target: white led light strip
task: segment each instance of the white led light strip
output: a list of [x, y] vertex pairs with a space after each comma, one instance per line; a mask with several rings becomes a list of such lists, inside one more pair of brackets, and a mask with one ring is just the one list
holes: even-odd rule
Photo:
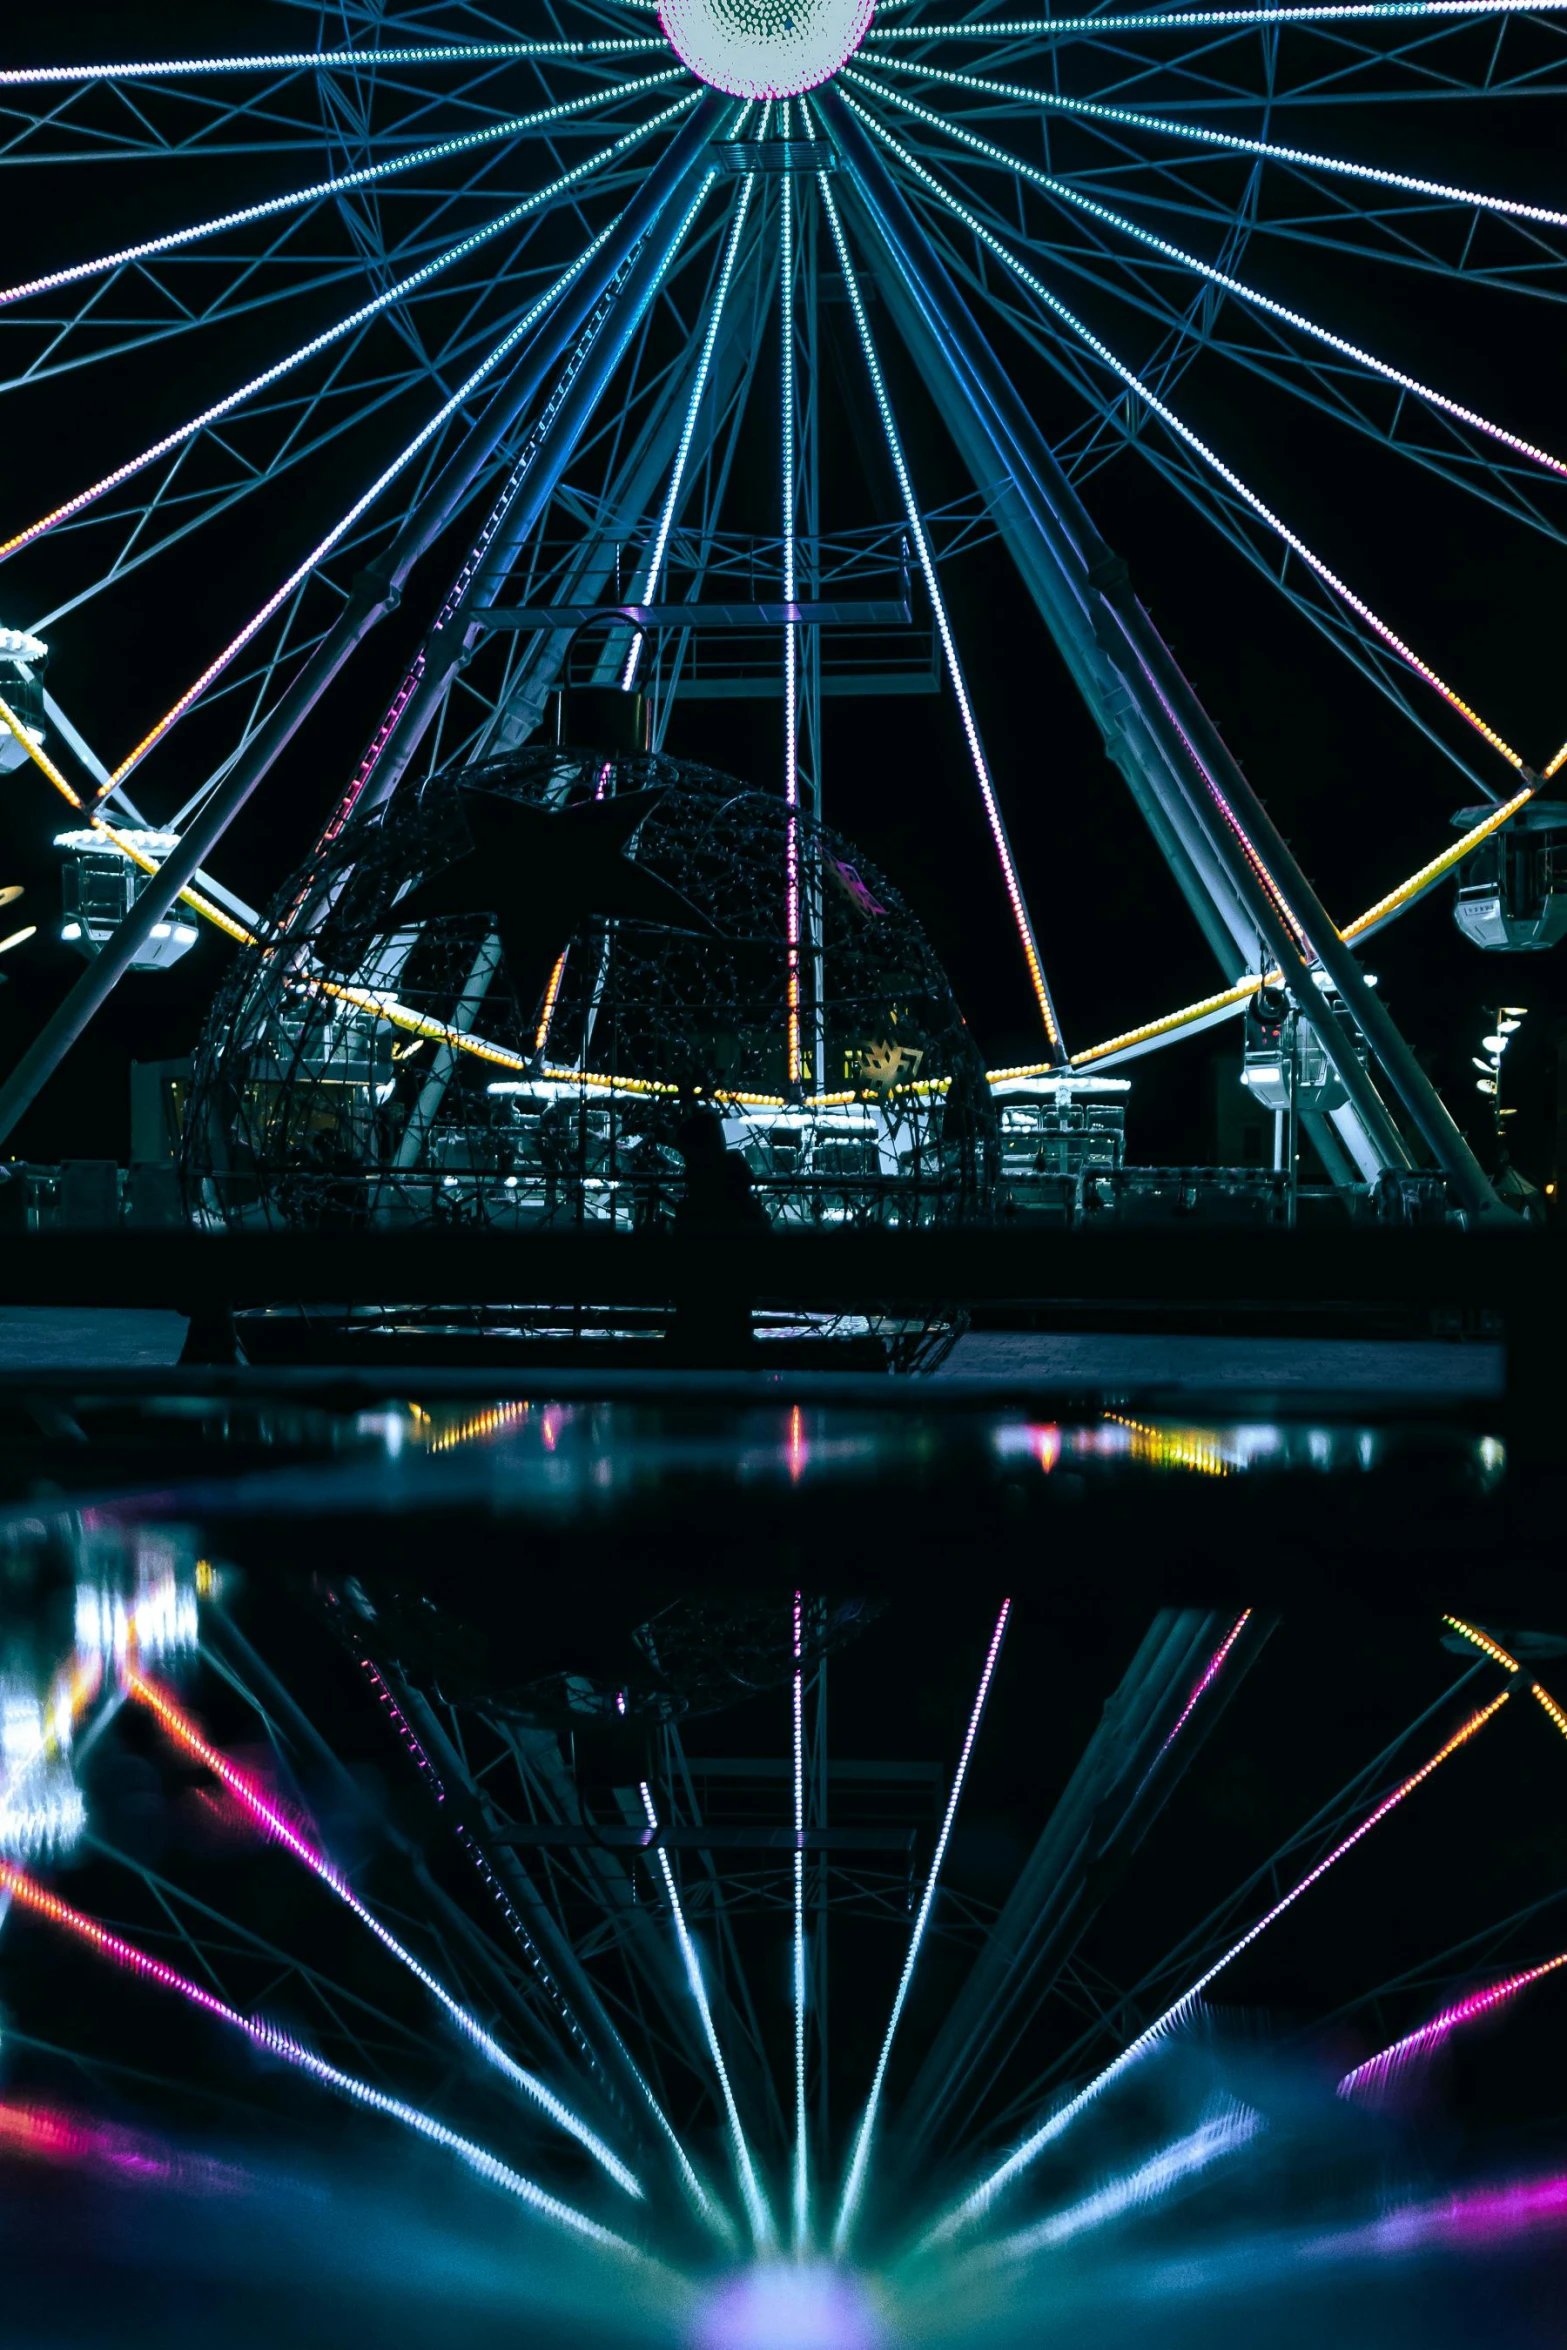
[[1385, 186], [1455, 204], [1475, 207], [1545, 225], [1567, 226], [1567, 213], [1359, 162], [1213, 130], [1105, 102], [1083, 99], [889, 57], [877, 57], [879, 68], [914, 75], [923, 80], [1092, 120], [1112, 122], [1227, 152], [1238, 153]]
[[1002, 1604], [990, 1643], [931, 1864], [890, 2015], [866, 2107], [859, 2126], [833, 2239], [834, 2256], [843, 2256], [863, 2189], [872, 2137], [890, 2053], [932, 1907], [944, 1857], [1012, 1605], [1010, 1597]]
[[1330, 348], [1449, 415], [1566, 479], [1566, 463], [1303, 315], [1121, 215], [1066, 183], [1033, 167], [958, 123], [950, 122], [899, 91], [878, 86], [862, 74], [850, 72], [848, 78], [1048, 194], [1079, 209]]
[[610, 148], [580, 164], [441, 254], [291, 353], [19, 533], [0, 545], [2, 562], [130, 478], [395, 303], [410, 296], [533, 211], [547, 205], [672, 120], [692, 103], [687, 97], [664, 109], [645, 125], [623, 135]]
[[[689, 1985], [697, 2007], [725, 2109], [737, 2170], [756, 2249], [769, 2252], [774, 2246], [773, 2227], [754, 2169], [719, 2042], [697, 1952], [690, 1937], [666, 1847], [659, 1843], [656, 1852]], [[648, 1783], [639, 1786], [648, 1826], [656, 1832], [659, 1824]]]
[[999, 42], [1022, 36], [1049, 38], [1098, 37], [1132, 31], [1203, 30], [1371, 21], [1505, 17], [1521, 14], [1537, 15], [1567, 10], [1567, 0], [1344, 0], [1344, 4], [1205, 10], [1152, 10], [1073, 17], [984, 20], [883, 28], [873, 26], [866, 39], [881, 40], [985, 39]]
[[931, 553], [883, 379], [862, 298], [827, 175], [818, 174], [818, 182], [876, 402], [943, 651], [985, 811], [1036, 1000], [1051, 1044], [1060, 1049], [1062, 1039], [1009, 842], [993, 787]]
[[333, 51], [305, 51], [0, 70], [0, 87], [49, 86], [90, 82], [200, 77], [255, 72], [338, 71], [555, 58], [567, 59], [649, 52], [665, 47], [660, 40], [644, 37], [478, 43]]
[[[742, 234], [755, 185], [755, 174], [747, 174], [742, 182], [729, 237], [709, 312], [704, 340], [669, 483], [654, 542], [634, 601], [645, 604], [655, 600], [667, 543], [679, 505], [684, 477], [709, 376]], [[645, 632], [635, 632], [621, 679], [622, 690], [630, 690], [634, 682]]]
[[[527, 133], [603, 105], [604, 93], [597, 92], [523, 116], [510, 117], [499, 123], [204, 221], [1, 290], [0, 305], [10, 304], [299, 207], [305, 206], [394, 175]], [[629, 81], [615, 93], [619, 99], [684, 78], [678, 66]]]
[[845, 94], [845, 101], [885, 146], [1058, 318], [1179, 438], [1189, 446], [1226, 484], [1368, 627], [1518, 771], [1524, 769], [1524, 759], [1423, 660], [1162, 401], [976, 217], [857, 101]]
[[532, 329], [614, 231], [611, 222], [546, 293], [539, 298], [343, 516], [113, 772], [105, 791], [123, 781], [272, 617], [388, 487], [501, 362]]

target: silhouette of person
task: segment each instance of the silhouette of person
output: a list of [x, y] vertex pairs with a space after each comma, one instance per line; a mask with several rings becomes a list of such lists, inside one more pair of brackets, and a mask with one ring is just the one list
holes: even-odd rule
[[[695, 1110], [681, 1124], [673, 1137], [685, 1165], [685, 1188], [674, 1213], [675, 1230], [680, 1236], [768, 1231], [767, 1213], [752, 1189], [751, 1172], [742, 1154], [726, 1148], [721, 1117], [712, 1110]], [[753, 1344], [750, 1299], [724, 1289], [721, 1273], [697, 1271], [680, 1295], [669, 1333], [671, 1348], [692, 1362], [723, 1364], [746, 1358]]]

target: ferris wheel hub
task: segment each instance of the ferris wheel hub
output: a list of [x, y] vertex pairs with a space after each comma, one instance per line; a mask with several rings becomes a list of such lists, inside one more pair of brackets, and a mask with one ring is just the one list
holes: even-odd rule
[[725, 93], [754, 100], [793, 98], [827, 80], [854, 56], [872, 21], [875, 0], [661, 0], [659, 14], [664, 33], [684, 63], [703, 81]]

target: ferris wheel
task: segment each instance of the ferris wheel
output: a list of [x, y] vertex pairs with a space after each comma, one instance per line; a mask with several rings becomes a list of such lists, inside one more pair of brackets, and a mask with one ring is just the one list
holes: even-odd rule
[[[510, 8], [291, 7], [285, 47], [191, 57], [137, 56], [0, 69], [8, 156], [71, 192], [0, 299], [17, 448], [49, 417], [50, 478], [14, 472], [0, 534], [4, 740], [74, 803], [81, 913], [88, 970], [0, 1090], [0, 1132], [8, 1131], [125, 970], [175, 960], [204, 918], [256, 953], [266, 927], [219, 845], [379, 622], [401, 602], [425, 616], [408, 669], [332, 792], [331, 840], [436, 770], [523, 746], [570, 675], [645, 696], [654, 751], [683, 698], [767, 692], [781, 703], [776, 788], [785, 803], [783, 1020], [788, 1088], [810, 1099], [814, 896], [801, 845], [832, 802], [820, 744], [822, 696], [897, 684], [925, 656], [956, 705], [1039, 1058], [1001, 1079], [1079, 1080], [1253, 1006], [1279, 1003], [1320, 1067], [1313, 1137], [1336, 1180], [1373, 1184], [1425, 1153], [1471, 1220], [1498, 1212], [1489, 1182], [1362, 971], [1354, 950], [1470, 857], [1481, 943], [1548, 946], [1564, 922], [1547, 781], [1567, 759], [1515, 747], [1462, 672], [1462, 645], [1428, 643], [1356, 585], [1354, 518], [1304, 482], [1291, 504], [1255, 489], [1211, 418], [1267, 418], [1283, 446], [1307, 409], [1451, 502], [1453, 564], [1494, 517], [1559, 542], [1566, 464], [1511, 383], [1496, 414], [1409, 364], [1400, 292], [1439, 284], [1469, 327], [1567, 291], [1567, 211], [1437, 168], [1455, 112], [1560, 93], [1562, 11], [1495, 0], [1336, 0], [1330, 5], [1095, 10], [1051, 16], [854, 0], [573, 0]], [[1366, 910], [1324, 907], [1134, 590], [1135, 546], [1107, 546], [1085, 500], [1110, 457], [1147, 466], [1410, 721], [1477, 808]], [[999, 537], [1219, 967], [1213, 993], [1106, 1040], [1064, 1036], [1005, 813], [1024, 783], [993, 766], [943, 579], [981, 538]], [[846, 394], [826, 355], [828, 322], [853, 360], [893, 500], [879, 515], [826, 511], [822, 453]], [[895, 383], [910, 358], [955, 444], [973, 494], [932, 505], [915, 475]], [[124, 738], [89, 741], [74, 718], [89, 668], [114, 675]], [[1375, 273], [1381, 336], [1348, 332], [1331, 290]], [[1038, 422], [1046, 386], [1079, 420], [1050, 440]]]

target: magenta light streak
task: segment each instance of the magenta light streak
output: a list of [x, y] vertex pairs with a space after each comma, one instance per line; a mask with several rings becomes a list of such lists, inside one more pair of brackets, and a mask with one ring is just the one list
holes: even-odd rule
[[640, 2200], [644, 2191], [637, 2179], [597, 2136], [536, 2076], [518, 2064], [392, 1933], [359, 1898], [341, 1872], [286, 1816], [255, 1780], [210, 1743], [167, 1694], [133, 1671], [124, 1675], [126, 1688], [153, 1712], [176, 1743], [198, 1757], [265, 1833], [284, 1845], [348, 1909], [394, 1959], [422, 1984], [484, 2057], [590, 2153], [623, 2190]]
[[1508, 2002], [1521, 1991], [1567, 1964], [1567, 1951], [1541, 1964], [1518, 1973], [1465, 1997], [1433, 2018], [1429, 2023], [1394, 2043], [1344, 2076], [1337, 2087], [1339, 2096], [1375, 2102], [1387, 2091], [1399, 2073], [1434, 2052], [1453, 2031]]
[[833, 2239], [834, 2255], [843, 2257], [863, 2190], [873, 2133], [891, 2050], [936, 1893], [939, 1875], [1013, 1602], [1008, 1598], [1003, 1603], [993, 1632], [905, 1960], [864, 2114], [859, 2126]]
[[1253, 1611], [1248, 1607], [1239, 1617], [1217, 1650], [1194, 1687], [1182, 1711], [1155, 1758], [1155, 1766], [1175, 1742], [1203, 1695], [1216, 1679]]
[[1308, 2260], [1326, 2261], [1370, 2255], [1395, 2257], [1446, 2243], [1485, 2243], [1541, 2226], [1560, 2227], [1567, 2223], [1567, 2173], [1502, 2186], [1482, 2188], [1395, 2210], [1364, 2226], [1317, 2238], [1303, 2249]]
[[565, 2204], [482, 2148], [421, 2111], [336, 2068], [262, 2017], [244, 2016], [217, 1996], [63, 1902], [10, 1863], [0, 1862], [0, 1883], [24, 1906], [67, 1930], [132, 1974], [173, 1992], [193, 2006], [243, 2035], [253, 2046], [275, 2056], [352, 2101], [393, 2118], [418, 2135], [449, 2150], [484, 2179], [504, 2189], [547, 2218], [599, 2244], [628, 2252], [633, 2249], [610, 2231]]
[[1364, 1820], [1288, 1891], [1191, 1985], [1183, 1995], [989, 2173], [923, 2237], [921, 2250], [948, 2240], [989, 2210], [998, 2195], [1038, 2157], [1098, 2097], [1185, 2019], [1208, 1986], [1242, 1953], [1456, 1751], [1477, 1733], [1507, 1701], [1507, 1690], [1469, 1717], [1432, 1757], [1377, 1804]]

